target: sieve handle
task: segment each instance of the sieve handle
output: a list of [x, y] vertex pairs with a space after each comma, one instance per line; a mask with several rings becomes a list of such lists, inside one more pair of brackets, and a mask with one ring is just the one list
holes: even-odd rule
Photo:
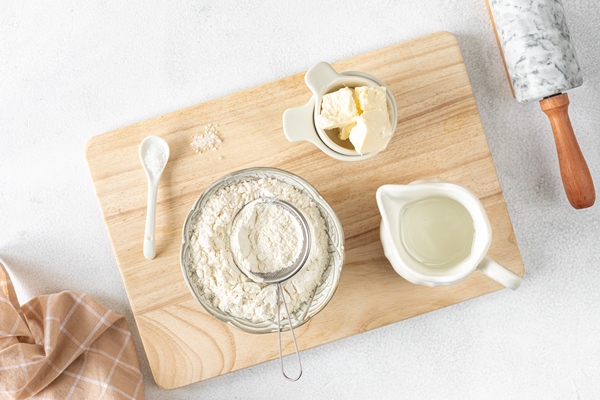
[[[284, 377], [288, 380], [293, 382], [298, 380], [302, 374], [302, 367], [295, 335], [287, 305], [281, 284], [282, 283], [277, 283], [277, 314], [278, 332], [279, 352], [279, 356], [281, 371]], [[283, 357], [281, 337], [280, 303], [279, 301], [280, 297], [283, 302], [288, 320], [292, 336], [299, 368], [299, 374], [295, 377], [289, 377], [285, 372], [283, 364]]]

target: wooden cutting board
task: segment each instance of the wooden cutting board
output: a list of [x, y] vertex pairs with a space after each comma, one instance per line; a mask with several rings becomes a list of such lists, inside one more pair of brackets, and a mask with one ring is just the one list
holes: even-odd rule
[[[461, 183], [477, 194], [488, 212], [494, 235], [489, 255], [519, 275], [525, 272], [457, 41], [452, 34], [441, 32], [333, 63], [337, 71], [357, 70], [372, 74], [387, 84], [397, 100], [399, 118], [396, 132], [387, 149], [373, 158], [358, 162], [341, 162], [327, 156], [310, 143], [288, 143], [283, 134], [281, 121], [284, 110], [307, 103], [311, 95], [304, 83], [302, 73], [93, 137], [87, 145], [86, 155], [112, 245], [151, 368], [158, 385], [166, 389], [176, 388], [277, 358], [277, 334], [255, 335], [242, 332], [217, 320], [203, 311], [193, 298], [184, 281], [179, 263], [182, 223], [196, 199], [207, 186], [220, 177], [235, 170], [260, 166], [276, 167], [295, 173], [314, 185], [338, 214], [345, 232], [347, 256], [338, 290], [331, 302], [319, 315], [296, 331], [300, 349], [306, 349], [376, 328], [498, 290], [500, 286], [478, 272], [456, 286], [432, 288], [411, 284], [399, 277], [385, 258], [379, 238], [380, 217], [375, 200], [375, 190], [384, 183], [405, 184], [418, 179], [435, 177]], [[151, 262], [145, 259], [142, 251], [147, 195], [146, 179], [138, 157], [138, 145], [149, 134], [162, 136], [171, 146], [171, 156], [160, 183], [156, 219], [157, 255]], [[191, 136], [202, 132], [208, 123], [215, 124], [223, 141], [219, 150], [196, 154], [190, 148]], [[283, 334], [285, 353], [291, 353], [293, 349], [289, 335]], [[305, 365], [306, 373], [310, 374], [311, 365]], [[272, 374], [280, 374], [274, 365]]]

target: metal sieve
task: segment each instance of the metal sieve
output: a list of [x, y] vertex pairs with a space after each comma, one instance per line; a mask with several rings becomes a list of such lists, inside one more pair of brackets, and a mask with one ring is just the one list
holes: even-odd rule
[[[231, 252], [234, 263], [240, 272], [255, 282], [259, 283], [274, 284], [277, 286], [277, 317], [279, 356], [281, 372], [285, 378], [291, 381], [296, 381], [302, 376], [302, 367], [293, 326], [281, 283], [291, 278], [302, 269], [306, 262], [310, 253], [310, 240], [311, 238], [309, 226], [305, 218], [299, 210], [289, 203], [279, 199], [271, 197], [260, 197], [245, 204], [235, 215], [232, 222], [232, 227], [235, 226], [236, 221], [242, 210], [251, 205], [261, 203], [279, 207], [287, 212], [298, 222], [302, 232], [302, 246], [298, 255], [294, 261], [288, 265], [273, 272], [252, 272], [240, 267], [241, 260], [236, 260], [235, 252]], [[281, 301], [283, 303], [290, 328], [292, 336], [299, 368], [299, 374], [295, 377], [289, 377], [285, 372], [283, 364], [283, 359], [281, 339], [281, 326], [280, 305]]]

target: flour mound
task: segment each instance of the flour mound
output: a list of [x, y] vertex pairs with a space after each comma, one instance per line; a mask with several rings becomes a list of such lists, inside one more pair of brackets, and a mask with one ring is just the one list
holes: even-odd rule
[[252, 273], [272, 273], [291, 266], [299, 256], [303, 243], [302, 229], [298, 221], [289, 211], [274, 203], [253, 203], [244, 207], [236, 217], [233, 226], [231, 240], [231, 248], [237, 265], [243, 270]]

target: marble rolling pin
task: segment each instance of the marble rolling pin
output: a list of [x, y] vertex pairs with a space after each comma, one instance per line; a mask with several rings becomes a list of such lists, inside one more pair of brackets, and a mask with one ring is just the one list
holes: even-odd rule
[[568, 113], [569, 98], [565, 91], [582, 85], [583, 79], [566, 23], [563, 6], [560, 0], [487, 0], [488, 7], [495, 30], [514, 97], [520, 102], [539, 101], [543, 111], [549, 118], [555, 138], [562, 180], [569, 202], [576, 209], [591, 207], [595, 201], [595, 192], [593, 183], [588, 167], [575, 137]]

